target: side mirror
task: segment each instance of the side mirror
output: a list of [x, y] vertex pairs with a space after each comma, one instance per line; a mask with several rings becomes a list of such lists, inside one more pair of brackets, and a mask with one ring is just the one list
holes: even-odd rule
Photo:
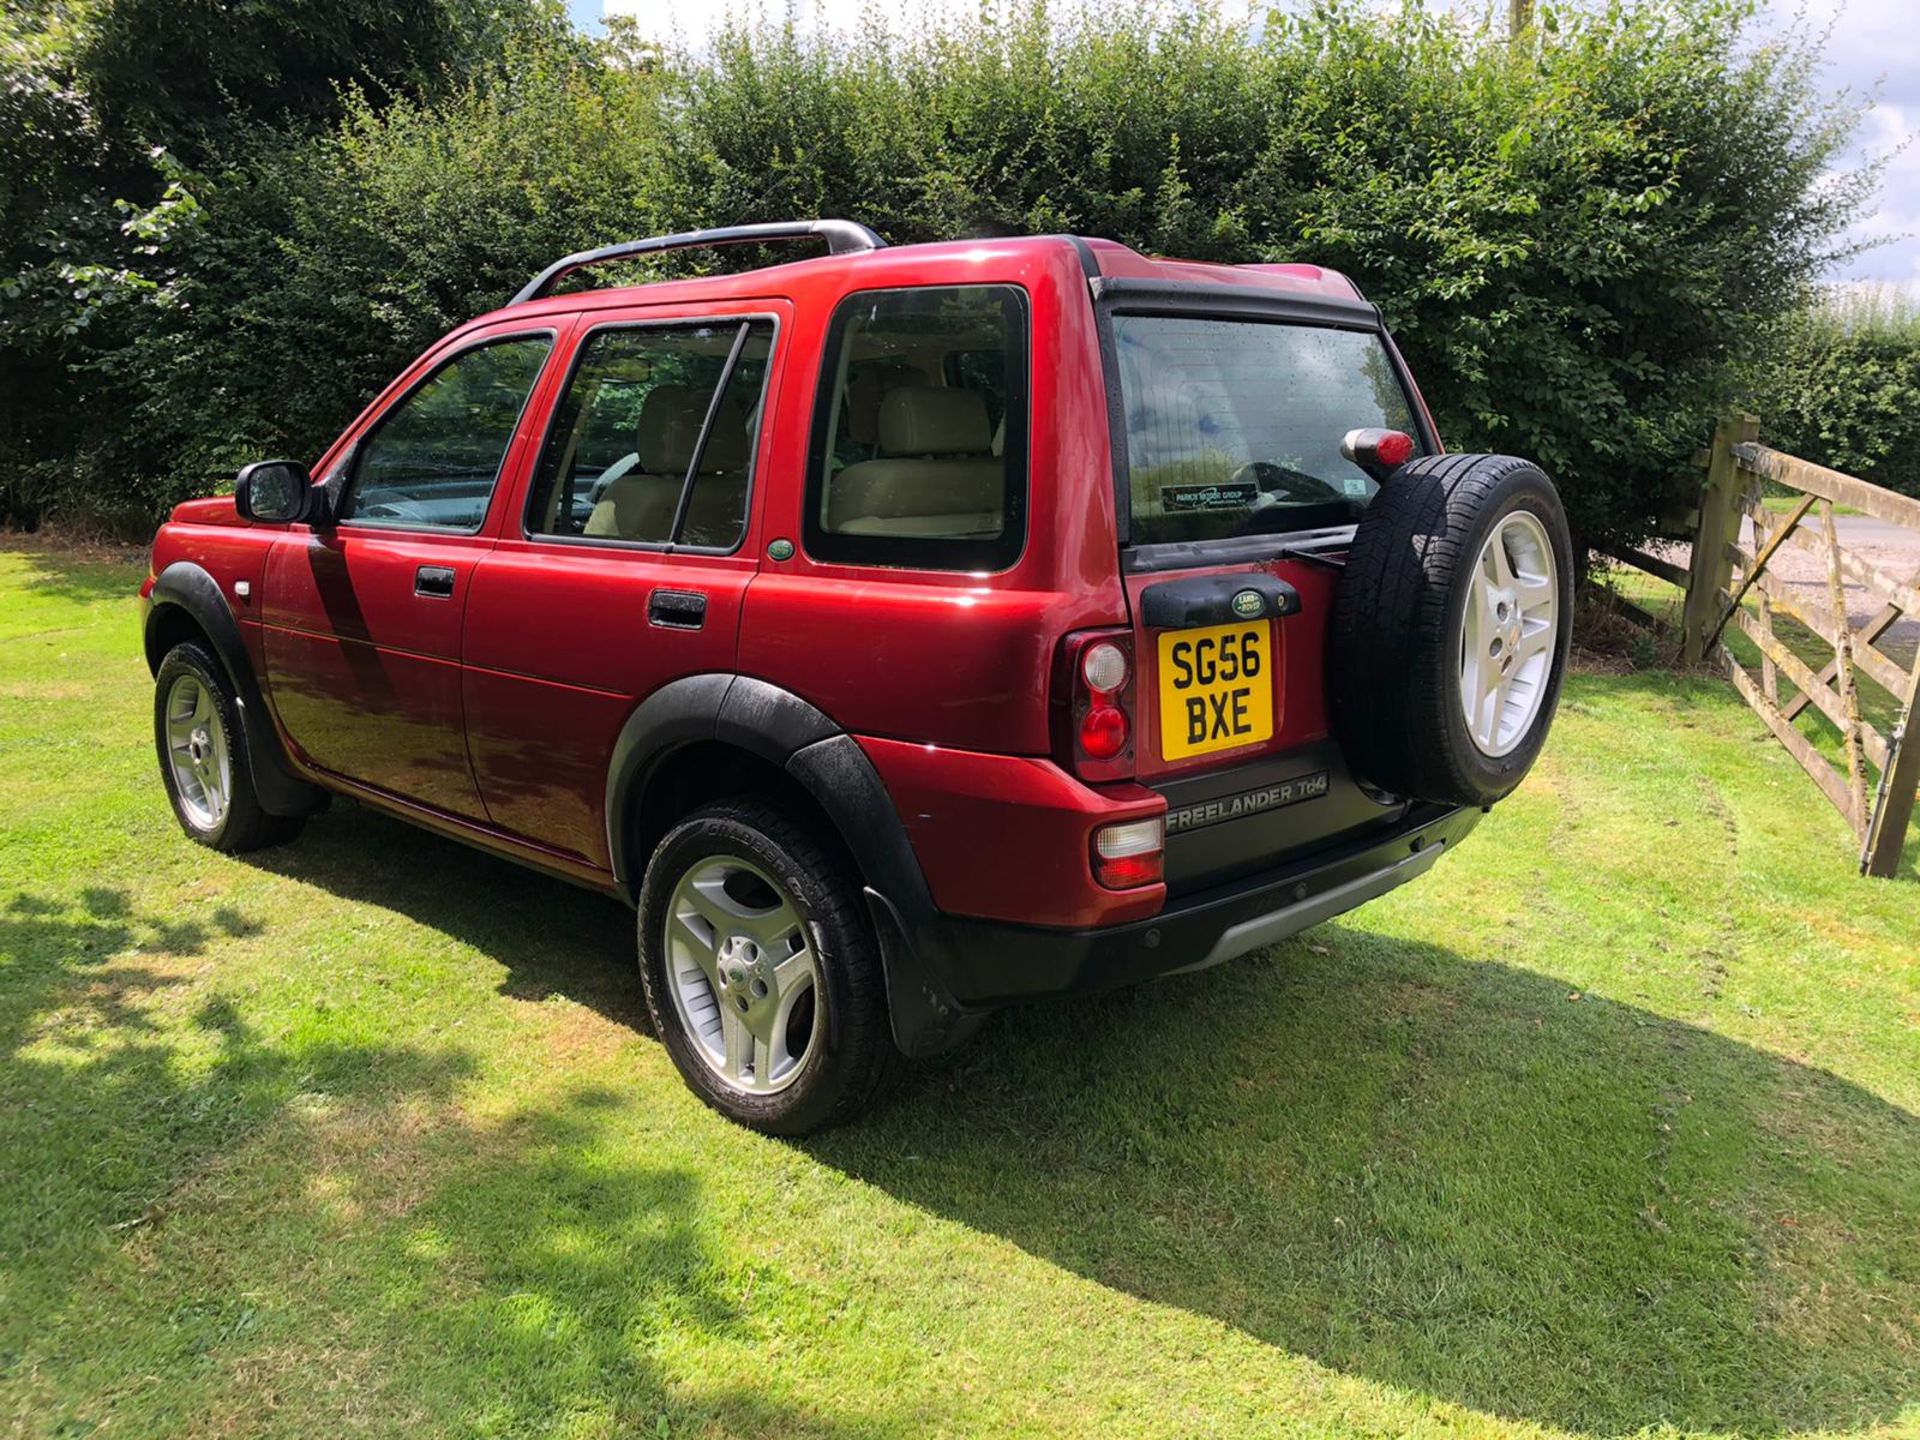
[[312, 504], [312, 483], [306, 467], [295, 461], [268, 460], [247, 465], [238, 472], [235, 488], [236, 509], [242, 518], [269, 524], [293, 523], [307, 518]]

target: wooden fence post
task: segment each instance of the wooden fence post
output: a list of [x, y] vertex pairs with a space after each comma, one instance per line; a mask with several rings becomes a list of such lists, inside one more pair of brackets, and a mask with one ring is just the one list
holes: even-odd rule
[[1891, 733], [1887, 764], [1880, 781], [1879, 802], [1870, 818], [1862, 859], [1863, 874], [1883, 879], [1897, 874], [1920, 780], [1920, 657], [1909, 677], [1902, 717]]
[[1717, 425], [1710, 452], [1708, 472], [1700, 499], [1698, 525], [1694, 539], [1682, 619], [1683, 656], [1690, 664], [1705, 660], [1708, 641], [1719, 625], [1731, 576], [1731, 562], [1726, 548], [1738, 536], [1740, 477], [1733, 447], [1757, 439], [1759, 423], [1755, 416], [1741, 415], [1722, 419]]

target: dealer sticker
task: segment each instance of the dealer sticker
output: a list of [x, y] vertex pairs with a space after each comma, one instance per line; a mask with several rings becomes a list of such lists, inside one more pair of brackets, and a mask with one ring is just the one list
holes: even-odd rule
[[1250, 508], [1259, 493], [1258, 485], [1250, 480], [1206, 485], [1176, 485], [1163, 487], [1160, 493], [1164, 508], [1169, 511], [1189, 511]]

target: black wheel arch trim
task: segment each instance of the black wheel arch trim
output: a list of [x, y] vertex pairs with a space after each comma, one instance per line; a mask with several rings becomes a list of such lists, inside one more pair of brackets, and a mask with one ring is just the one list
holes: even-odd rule
[[142, 642], [150, 671], [156, 674], [164, 657], [159, 628], [168, 607], [178, 608], [205, 634], [231, 685], [241, 715], [247, 760], [261, 808], [270, 814], [289, 817], [313, 815], [327, 806], [327, 792], [294, 774], [285, 757], [236, 620], [217, 581], [202, 567], [187, 560], [170, 563], [156, 578], [151, 589]]
[[617, 884], [630, 897], [634, 895], [647, 857], [633, 853], [632, 819], [664, 762], [679, 749], [704, 741], [720, 741], [779, 766], [824, 812], [856, 863], [879, 941], [895, 1043], [907, 1056], [937, 1055], [973, 1031], [979, 1015], [961, 1010], [925, 950], [935, 908], [925, 878], [888, 791], [857, 741], [807, 700], [763, 680], [733, 674], [711, 673], [681, 678], [657, 690], [633, 710], [616, 741], [606, 781], [606, 820], [610, 862]]

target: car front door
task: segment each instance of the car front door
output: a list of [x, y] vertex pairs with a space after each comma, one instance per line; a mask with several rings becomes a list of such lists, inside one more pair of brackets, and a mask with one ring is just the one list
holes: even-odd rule
[[486, 818], [466, 751], [459, 672], [463, 617], [474, 567], [494, 542], [487, 525], [491, 499], [521, 460], [523, 421], [556, 335], [543, 330], [483, 334], [424, 364], [419, 375], [352, 437], [336, 463], [342, 486], [331, 524], [292, 527], [269, 556], [260, 603], [266, 668], [275, 710], [288, 737], [307, 762], [356, 783], [472, 821]]
[[778, 333], [791, 310], [785, 301], [768, 299], [703, 308], [650, 307], [592, 312], [583, 319], [540, 455], [493, 548], [476, 569], [466, 612], [463, 676], [470, 751], [482, 794], [496, 826], [598, 869], [609, 865], [604, 809], [608, 763], [622, 727], [638, 703], [675, 678], [734, 670], [740, 612], [746, 588], [757, 572], [754, 495], [762, 488], [774, 454], [768, 426], [778, 385]]

